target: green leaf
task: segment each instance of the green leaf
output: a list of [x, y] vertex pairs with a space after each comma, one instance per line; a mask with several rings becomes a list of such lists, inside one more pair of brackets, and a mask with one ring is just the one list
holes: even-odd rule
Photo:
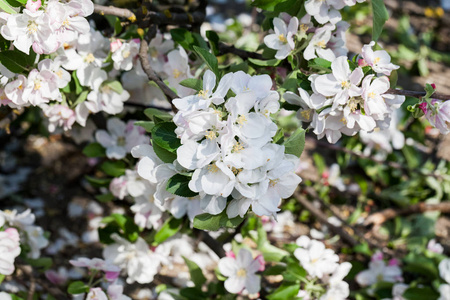
[[143, 127], [146, 131], [147, 132], [151, 133], [151, 132], [155, 125], [155, 122], [151, 121], [138, 121], [133, 124], [136, 126], [138, 126]]
[[185, 49], [188, 50], [192, 50], [192, 45], [197, 44], [196, 40], [192, 34], [192, 33], [187, 30], [183, 28], [176, 28], [169, 31], [171, 35], [173, 40], [179, 44]]
[[404, 298], [408, 300], [421, 300], [425, 299], [430, 300], [434, 300], [438, 299], [439, 295], [430, 287], [421, 287], [423, 288], [413, 287], [415, 288], [410, 288], [405, 291], [402, 296]]
[[261, 8], [268, 11], [273, 11], [275, 7], [278, 3], [283, 2], [283, 0], [256, 0], [251, 3], [252, 7], [253, 6]]
[[84, 91], [80, 94], [79, 95], [76, 100], [72, 105], [72, 107], [75, 107], [83, 102], [87, 99], [87, 95], [89, 94], [89, 91]]
[[274, 67], [279, 65], [282, 61], [277, 59], [263, 60], [256, 59], [250, 58], [248, 58], [248, 62], [249, 61], [253, 64], [257, 66], [266, 67]]
[[70, 294], [80, 294], [85, 293], [89, 291], [89, 286], [84, 283], [81, 281], [74, 281], [76, 282], [72, 282], [68, 287], [67, 292]]
[[1, 274], [0, 275], [0, 285], [2, 283], [6, 276], [7, 275]]
[[135, 242], [137, 240], [139, 231], [139, 227], [135, 224], [133, 219], [127, 216], [126, 216], [119, 214], [111, 214], [111, 215], [102, 219], [102, 223], [109, 224], [114, 224], [118, 226], [122, 231], [122, 235], [131, 242]]
[[207, 32], [206, 30], [206, 36], [208, 40], [210, 47], [214, 55], [216, 56], [220, 54], [219, 51], [218, 47], [219, 43], [219, 38], [218, 34], [214, 31], [212, 31], [208, 30]]
[[113, 193], [106, 193], [108, 194], [104, 194], [96, 195], [95, 197], [98, 201], [103, 202], [109, 202], [113, 200], [114, 200], [115, 197], [111, 194]]
[[189, 78], [180, 82], [179, 84], [186, 87], [199, 91], [203, 89], [203, 82], [201, 79]]
[[384, 3], [384, 0], [372, 0], [373, 20], [373, 24], [372, 39], [373, 41], [377, 41], [382, 32], [385, 22], [389, 19], [389, 15]]
[[86, 179], [92, 186], [97, 187], [104, 187], [109, 185], [111, 181], [111, 179], [109, 178], [98, 178], [86, 175], [85, 176]]
[[104, 84], [109, 87], [110, 87], [110, 89], [119, 94], [122, 94], [123, 90], [124, 90], [121, 83], [118, 81], [111, 81]]
[[195, 52], [206, 64], [213, 73], [217, 76], [217, 81], [220, 77], [220, 74], [218, 66], [218, 62], [216, 57], [213, 53], [212, 55], [208, 50], [195, 46], [193, 46], [193, 48]]
[[206, 282], [206, 279], [200, 267], [194, 262], [190, 260], [183, 256], [183, 258], [187, 265], [190, 273], [191, 279], [194, 283], [195, 287], [201, 289], [202, 285]]
[[[11, 14], [15, 14], [17, 13], [13, 8], [8, 2], [4, 0], [0, 0], [0, 9], [1, 9], [7, 13]], [[2, 62], [3, 65], [3, 61], [0, 59]]]
[[191, 197], [198, 195], [198, 193], [191, 191], [188, 186], [189, 182], [191, 178], [180, 174], [176, 174], [169, 179], [167, 183], [166, 190], [171, 193], [179, 196], [188, 198]]
[[100, 169], [108, 175], [113, 177], [117, 177], [121, 176], [125, 174], [126, 166], [124, 162], [122, 161], [106, 161], [101, 164]]
[[41, 271], [44, 271], [49, 270], [53, 263], [53, 260], [49, 257], [41, 257], [37, 259], [32, 259], [26, 258], [24, 259], [27, 263], [33, 267], [41, 269]]
[[331, 62], [325, 59], [321, 58], [314, 58], [314, 59], [309, 61], [308, 64], [309, 67], [317, 70], [324, 71], [330, 71], [331, 69]]
[[98, 143], [90, 143], [92, 144], [88, 144], [83, 150], [82, 153], [88, 157], [105, 157], [106, 155], [105, 148]]
[[[36, 56], [36, 53], [32, 52], [28, 55], [24, 53], [17, 50], [10, 50], [6, 51], [0, 51], [0, 60], [3, 65], [9, 70], [14, 73], [21, 73], [25, 71], [29, 71], [29, 70], [34, 64]], [[0, 2], [4, 0], [0, 0]], [[0, 7], [1, 9], [1, 4]]]
[[288, 154], [292, 154], [298, 157], [300, 157], [304, 149], [305, 143], [305, 135], [306, 131], [302, 128], [298, 128], [286, 141], [284, 145], [285, 145], [285, 153]]
[[194, 218], [194, 222], [193, 226], [198, 229], [203, 230], [216, 231], [223, 227], [231, 228], [235, 228], [245, 220], [239, 216], [232, 219], [229, 219], [225, 211], [221, 212], [223, 213], [217, 215], [213, 215], [206, 213], [198, 215]]
[[176, 153], [170, 152], [167, 150], [154, 143], [153, 145], [152, 145], [156, 155], [164, 162], [167, 163], [172, 163], [177, 157]]
[[149, 118], [156, 123], [167, 122], [173, 121], [172, 120], [173, 116], [170, 114], [166, 112], [153, 108], [149, 108], [144, 110], [144, 114]]
[[300, 289], [300, 285], [298, 284], [289, 284], [283, 283], [280, 287], [271, 294], [267, 296], [267, 299], [272, 300], [276, 300], [295, 299]]
[[165, 222], [156, 234], [154, 238], [154, 242], [158, 244], [160, 244], [166, 240], [170, 237], [176, 234], [179, 230], [181, 224], [182, 224], [183, 220], [182, 218], [178, 219], [172, 217], [168, 219]]
[[181, 144], [181, 143], [176, 134], [174, 130], [178, 127], [172, 122], [163, 122], [155, 125], [152, 131], [152, 136], [153, 144], [156, 144], [162, 148], [170, 152], [175, 153], [177, 149]]

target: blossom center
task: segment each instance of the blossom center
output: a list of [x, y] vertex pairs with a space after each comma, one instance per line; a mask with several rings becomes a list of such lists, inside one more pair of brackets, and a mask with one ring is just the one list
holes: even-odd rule
[[29, 34], [33, 34], [37, 32], [38, 28], [38, 26], [35, 21], [29, 21], [27, 27], [27, 33]]
[[66, 28], [68, 28], [68, 27], [70, 24], [69, 19], [67, 18], [62, 22], [62, 26]]
[[219, 169], [216, 164], [212, 164], [208, 166], [208, 171], [212, 173], [216, 173]]
[[370, 92], [368, 95], [368, 97], [372, 99], [375, 98], [376, 94], [374, 92]]
[[326, 47], [326, 42], [323, 40], [322, 40], [316, 43], [316, 45], [317, 47], [324, 48]]
[[210, 140], [212, 140], [216, 138], [217, 137], [217, 133], [213, 130], [209, 130], [208, 132], [207, 130], [205, 137]]
[[341, 121], [345, 126], [347, 123], [347, 119], [346, 121], [345, 117], [344, 117], [340, 119], [340, 123]]
[[37, 80], [34, 80], [34, 89], [35, 91], [40, 89], [42, 86], [41, 81], [39, 79], [35, 79]]
[[343, 89], [347, 89], [350, 88], [351, 84], [349, 81], [341, 81], [341, 86]]
[[61, 79], [63, 74], [61, 69], [56, 72], [55, 73], [58, 77], [59, 78]]
[[287, 43], [287, 40], [284, 34], [280, 34], [278, 37], [281, 42], [283, 43]]
[[181, 73], [178, 69], [174, 69], [173, 72], [173, 76], [174, 78], [178, 78], [181, 74]]
[[246, 117], [243, 115], [242, 115], [238, 117], [237, 122], [238, 124], [242, 125], [246, 123], [247, 121]]
[[232, 153], [238, 153], [242, 150], [244, 149], [244, 148], [241, 143], [237, 142], [238, 143], [235, 143], [232, 149]]
[[236, 275], [239, 277], [246, 277], [247, 272], [246, 271], [244, 268], [242, 268], [240, 269], [236, 272]]
[[122, 147], [126, 145], [126, 141], [125, 137], [121, 136], [117, 138], [117, 144], [118, 146], [122, 146]]
[[300, 30], [303, 32], [306, 32], [309, 28], [309, 26], [305, 24], [301, 24], [300, 26]]
[[272, 178], [269, 182], [269, 186], [272, 187], [274, 187], [279, 181], [279, 179], [272, 180]]
[[380, 57], [376, 57], [374, 60], [374, 64], [376, 64], [380, 62], [381, 58]]
[[151, 48], [149, 52], [150, 52], [150, 56], [153, 58], [159, 57], [158, 56], [158, 51], [156, 49], [152, 48]]
[[304, 110], [300, 112], [300, 114], [304, 119], [309, 120], [310, 120], [311, 116], [311, 114], [312, 110], [310, 109], [306, 110]]
[[90, 63], [94, 62], [95, 60], [95, 58], [93, 54], [91, 53], [89, 53], [84, 59], [85, 62]]
[[198, 92], [198, 96], [204, 99], [207, 99], [208, 94], [208, 90], [201, 90]]
[[123, 59], [124, 57], [125, 59], [129, 57], [131, 53], [130, 52], [129, 50], [126, 50], [122, 52]]

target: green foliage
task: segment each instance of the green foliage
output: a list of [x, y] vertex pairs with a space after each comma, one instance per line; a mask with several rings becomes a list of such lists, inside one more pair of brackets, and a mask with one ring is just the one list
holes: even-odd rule
[[245, 220], [239, 216], [232, 219], [229, 219], [225, 211], [221, 212], [223, 213], [217, 215], [213, 215], [206, 213], [195, 216], [193, 224], [194, 228], [200, 229], [201, 230], [216, 231], [224, 227], [231, 228], [235, 228]]
[[[36, 54], [32, 50], [29, 55], [26, 54], [17, 50], [9, 50], [5, 51], [0, 51], [0, 60], [3, 65], [9, 70], [14, 73], [21, 73], [25, 72], [30, 71], [35, 62], [36, 58]], [[3, 2], [4, 4], [4, 0], [0, 0], [0, 9]]]
[[173, 40], [182, 46], [184, 49], [193, 51], [195, 46], [206, 49], [208, 48], [207, 44], [201, 36], [200, 34], [191, 32], [186, 29], [182, 28], [177, 28], [170, 30], [170, 32]]
[[315, 58], [309, 61], [308, 62], [308, 67], [312, 69], [314, 69], [318, 71], [322, 71], [331, 72], [331, 62], [325, 59], [321, 58]]
[[280, 287], [268, 296], [267, 295], [267, 299], [272, 300], [277, 300], [294, 299], [297, 295], [300, 289], [300, 285], [296, 284], [283, 283]]
[[88, 157], [94, 158], [97, 157], [105, 157], [106, 155], [105, 149], [101, 144], [97, 143], [90, 143], [92, 144], [88, 144], [83, 150], [82, 153]]
[[90, 287], [81, 281], [74, 281], [76, 282], [72, 282], [68, 287], [67, 292], [70, 294], [80, 294], [85, 293], [89, 291]]
[[155, 125], [152, 131], [152, 139], [153, 143], [170, 152], [175, 153], [177, 149], [181, 144], [180, 140], [177, 137], [175, 130], [178, 127], [172, 122], [163, 122]]
[[123, 237], [131, 242], [135, 242], [139, 235], [139, 227], [135, 224], [133, 219], [127, 216], [122, 215], [118, 214], [113, 214], [109, 216], [102, 219], [102, 223], [106, 224], [106, 226], [98, 229], [99, 234], [99, 238], [102, 243], [109, 244], [113, 243], [115, 241], [111, 238], [111, 234], [116, 233]]
[[414, 287], [406, 290], [402, 296], [406, 299], [409, 300], [421, 300], [425, 299], [430, 300], [434, 300], [438, 299], [439, 295], [437, 292], [430, 287]]
[[192, 282], [193, 281], [196, 288], [201, 289], [202, 285], [206, 282], [206, 279], [200, 267], [194, 262], [183, 256], [183, 258], [185, 262], [188, 267], [190, 274]]
[[373, 41], [377, 41], [382, 32], [385, 22], [389, 19], [389, 15], [384, 3], [384, 0], [372, 0], [373, 20], [373, 24], [372, 39]]
[[124, 162], [122, 161], [105, 161], [100, 165], [100, 169], [108, 175], [114, 177], [119, 177], [125, 174], [126, 166]]
[[284, 143], [285, 147], [285, 153], [288, 154], [292, 154], [298, 157], [300, 157], [304, 149], [305, 143], [305, 135], [306, 131], [302, 128], [298, 128]]
[[180, 82], [180, 85], [199, 91], [203, 89], [203, 82], [201, 79], [189, 78]]
[[171, 122], [173, 117], [172, 116], [172, 115], [166, 112], [153, 108], [148, 108], [144, 110], [144, 114], [149, 118], [156, 124], [164, 122]]
[[26, 258], [24, 259], [26, 263], [42, 272], [43, 272], [51, 268], [53, 264], [53, 260], [49, 257], [39, 257], [41, 258], [34, 259]]
[[191, 178], [187, 176], [185, 176], [181, 174], [176, 174], [169, 179], [166, 188], [166, 190], [171, 193], [179, 196], [188, 198], [191, 197], [198, 195], [198, 193], [191, 191], [188, 186], [189, 182]]
[[183, 219], [182, 218], [178, 219], [171, 217], [165, 221], [163, 225], [156, 234], [154, 238], [154, 242], [157, 244], [160, 244], [178, 232], [182, 223], [183, 223]]
[[216, 76], [217, 80], [221, 78], [220, 74], [217, 59], [215, 55], [210, 53], [209, 50], [195, 46], [193, 46], [193, 50]]
[[147, 131], [145, 132], [151, 133], [151, 132], [155, 125], [155, 122], [151, 121], [138, 121], [134, 123], [135, 126], [139, 126], [144, 128]]

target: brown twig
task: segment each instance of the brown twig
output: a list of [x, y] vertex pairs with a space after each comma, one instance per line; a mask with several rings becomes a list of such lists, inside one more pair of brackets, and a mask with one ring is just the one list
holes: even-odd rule
[[112, 6], [104, 6], [96, 4], [94, 4], [94, 12], [99, 14], [102, 15], [111, 15], [116, 16], [121, 18], [125, 18], [131, 21], [131, 22], [135, 22], [136, 21], [136, 17], [134, 13], [131, 10]]
[[374, 225], [374, 227], [378, 227], [385, 222], [398, 216], [405, 216], [414, 214], [421, 213], [428, 211], [439, 211], [443, 213], [450, 213], [450, 202], [442, 202], [444, 203], [435, 204], [419, 203], [405, 208], [393, 209], [391, 208], [369, 215], [363, 224], [367, 226], [370, 225]]
[[[147, 76], [149, 80], [154, 81], [163, 92], [168, 100], [172, 106], [172, 111], [177, 112], [176, 108], [172, 102], [172, 100], [180, 97], [166, 85], [162, 80], [154, 71], [151, 66], [149, 62], [148, 55], [148, 45], [147, 40], [143, 39], [140, 45], [139, 55], [142, 67]], [[156, 34], [157, 29], [156, 26], [152, 26], [149, 30], [149, 40], [153, 38]]]
[[[386, 93], [386, 94], [390, 94], [401, 95], [418, 98], [420, 99], [426, 95], [426, 92], [411, 91], [407, 90], [393, 89], [389, 89]], [[434, 99], [442, 100], [447, 101], [445, 100], [450, 100], [450, 95], [448, 95], [437, 93], [435, 93], [430, 97]]]
[[202, 231], [197, 229], [194, 229], [193, 233], [195, 234], [193, 235], [198, 235], [203, 242], [215, 253], [220, 257], [224, 257], [225, 256], [225, 252], [223, 248], [222, 244], [215, 239], [210, 236], [206, 231]]
[[346, 242], [352, 246], [356, 246], [360, 243], [354, 238], [346, 231], [342, 228], [335, 226], [327, 221], [327, 217], [324, 213], [315, 207], [305, 196], [301, 194], [298, 188], [294, 195], [298, 202], [301, 204], [317, 218], [321, 223], [325, 225], [333, 232], [338, 235]]
[[257, 59], [263, 59], [262, 55], [258, 53], [254, 52], [247, 51], [242, 49], [235, 48], [234, 45], [228, 45], [224, 43], [220, 42], [218, 45], [219, 53], [219, 55], [223, 55], [229, 53], [236, 55], [244, 59], [252, 58]]

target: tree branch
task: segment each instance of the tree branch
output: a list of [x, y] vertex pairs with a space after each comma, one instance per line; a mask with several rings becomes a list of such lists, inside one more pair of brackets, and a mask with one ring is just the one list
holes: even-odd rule
[[135, 22], [136, 21], [136, 17], [134, 13], [131, 10], [112, 6], [104, 6], [96, 4], [94, 4], [94, 12], [99, 14], [102, 15], [111, 15], [116, 16], [121, 18], [125, 18], [131, 21], [131, 22]]
[[325, 225], [333, 232], [338, 235], [346, 242], [352, 246], [356, 246], [360, 243], [352, 237], [349, 233], [342, 228], [335, 226], [328, 222], [328, 219], [326, 215], [318, 209], [312, 205], [312, 203], [297, 189], [294, 195], [298, 202], [301, 204], [316, 217], [319, 221]]
[[[177, 113], [177, 108], [173, 105], [172, 100], [180, 97], [166, 85], [159, 76], [155, 73], [150, 64], [148, 58], [148, 45], [147, 40], [143, 39], [140, 45], [139, 55], [142, 67], [147, 76], [149, 80], [154, 81], [163, 92], [172, 106], [172, 110]], [[156, 26], [152, 26], [149, 30], [149, 39], [152, 39], [156, 34]]]
[[220, 42], [218, 45], [218, 49], [220, 53], [219, 55], [223, 55], [229, 53], [236, 55], [244, 59], [252, 58], [257, 59], [263, 59], [263, 58], [261, 54], [240, 49], [234, 47], [234, 45], [228, 45], [224, 43]]
[[443, 213], [450, 213], [450, 202], [442, 202], [444, 203], [434, 204], [419, 203], [405, 208], [395, 209], [390, 208], [376, 213], [372, 214], [365, 220], [364, 225], [368, 226], [373, 224], [376, 228], [385, 222], [398, 216], [405, 216], [413, 214], [422, 213], [428, 211], [439, 211]]
[[[426, 92], [422, 92], [405, 90], [393, 89], [389, 89], [386, 93], [386, 94], [390, 94], [401, 95], [418, 98], [420, 99], [426, 95]], [[447, 101], [445, 100], [450, 100], [450, 95], [446, 95], [437, 93], [435, 93], [430, 97], [434, 99], [442, 100]]]

